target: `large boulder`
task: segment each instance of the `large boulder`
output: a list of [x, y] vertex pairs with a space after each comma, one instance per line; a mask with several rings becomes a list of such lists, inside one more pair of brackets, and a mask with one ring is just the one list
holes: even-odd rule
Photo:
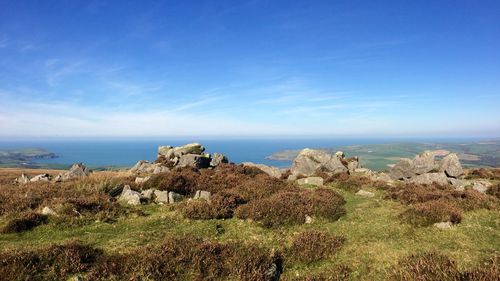
[[445, 173], [441, 172], [437, 172], [439, 173], [428, 173], [420, 175], [413, 177], [409, 180], [410, 183], [421, 184], [425, 184], [429, 185], [435, 183], [436, 183], [440, 185], [448, 185], [448, 179]]
[[389, 175], [392, 179], [397, 180], [408, 178], [410, 178], [415, 175], [415, 173], [413, 169], [413, 162], [411, 159], [405, 158], [401, 158], [390, 170]]
[[243, 162], [242, 164], [245, 166], [251, 167], [255, 167], [261, 170], [270, 176], [273, 177], [277, 178], [281, 178], [282, 174], [282, 171], [278, 168], [261, 164], [257, 164], [250, 162]]
[[424, 151], [423, 153], [416, 155], [414, 159], [413, 160], [413, 172], [418, 175], [424, 174], [430, 172], [435, 169], [437, 168], [436, 165], [434, 154], [432, 151]]
[[311, 149], [306, 148], [302, 150], [294, 160], [292, 166], [291, 171], [290, 180], [295, 180], [299, 175], [306, 176], [311, 176], [320, 171], [329, 173], [334, 174], [341, 173], [349, 171], [348, 170], [341, 161], [340, 156], [332, 155], [323, 151]]
[[182, 155], [189, 154], [195, 154], [199, 155], [203, 153], [205, 149], [201, 144], [197, 143], [190, 143], [192, 144], [188, 144], [181, 146], [177, 147], [167, 146], [160, 146], [158, 149], [158, 156], [163, 156], [168, 159], [172, 159], [175, 157], [181, 157]]
[[323, 178], [319, 177], [305, 177], [307, 178], [303, 178], [299, 179], [296, 181], [298, 185], [310, 185], [319, 186], [323, 186], [324, 181]]
[[217, 153], [214, 153], [211, 158], [210, 166], [215, 167], [216, 167], [223, 163], [227, 163], [229, 162], [227, 157], [225, 155]]
[[157, 203], [161, 204], [165, 204], [168, 203], [168, 191], [155, 190], [154, 193], [154, 197], [155, 197], [154, 201]]
[[58, 175], [55, 179], [55, 181], [62, 181], [79, 178], [87, 177], [91, 172], [83, 163], [77, 163], [72, 166], [69, 171], [64, 172]]
[[440, 171], [444, 172], [450, 177], [456, 178], [464, 174], [464, 172], [459, 160], [458, 156], [454, 153], [450, 153], [450, 154], [443, 158], [440, 163]]
[[178, 167], [184, 167], [189, 166], [194, 167], [199, 169], [203, 168], [207, 168], [211, 166], [210, 165], [211, 159], [210, 158], [205, 156], [206, 155], [189, 154], [185, 154], [185, 155], [180, 156], [179, 161], [177, 164]]
[[158, 163], [150, 163], [149, 161], [143, 160], [139, 160], [129, 171], [130, 173], [135, 174], [156, 174], [160, 173], [167, 172], [170, 170], [168, 167], [162, 166], [162, 164]]

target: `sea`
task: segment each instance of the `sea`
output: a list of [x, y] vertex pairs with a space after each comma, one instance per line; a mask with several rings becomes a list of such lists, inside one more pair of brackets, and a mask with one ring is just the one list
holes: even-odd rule
[[[231, 162], [237, 163], [246, 162], [260, 163], [280, 167], [287, 167], [291, 165], [291, 161], [281, 161], [273, 160], [266, 158], [274, 153], [286, 150], [296, 150], [306, 148], [335, 148], [350, 145], [378, 144], [392, 142], [413, 141], [417, 139], [342, 139], [195, 139], [146, 139], [79, 140], [74, 139], [70, 140], [30, 140], [26, 139], [20, 140], [0, 140], [0, 149], [42, 148], [56, 154], [58, 158], [46, 159], [36, 159], [34, 163], [68, 165], [81, 162], [93, 167], [130, 167], [140, 160], [155, 161], [157, 154], [158, 146], [165, 145], [178, 146], [189, 143], [198, 142], [205, 146], [207, 153], [221, 153], [227, 156]], [[422, 141], [431, 141], [426, 139], [418, 139]], [[439, 141], [434, 138], [432, 141]]]

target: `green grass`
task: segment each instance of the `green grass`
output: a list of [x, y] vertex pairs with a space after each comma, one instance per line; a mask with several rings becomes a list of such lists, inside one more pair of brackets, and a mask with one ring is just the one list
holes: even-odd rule
[[[318, 272], [335, 265], [348, 265], [353, 271], [351, 280], [384, 280], [399, 258], [409, 254], [426, 251], [439, 251], [457, 261], [460, 268], [469, 268], [475, 266], [481, 259], [500, 254], [500, 215], [497, 211], [479, 210], [465, 213], [463, 221], [449, 230], [442, 230], [432, 227], [417, 228], [401, 221], [398, 216], [406, 207], [397, 202], [383, 200], [383, 191], [369, 190], [376, 193], [375, 198], [363, 198], [346, 191], [338, 190], [346, 200], [347, 215], [334, 222], [313, 217], [313, 224], [308, 224], [271, 229], [262, 228], [255, 222], [235, 219], [198, 221], [185, 219], [172, 206], [152, 205], [138, 207], [147, 215], [123, 218], [112, 224], [101, 222], [95, 222], [79, 227], [56, 225], [52, 222], [21, 234], [0, 234], [0, 248], [27, 248], [40, 247], [54, 243], [60, 243], [77, 239], [111, 252], [123, 252], [139, 246], [160, 243], [166, 234], [184, 235], [193, 234], [222, 242], [229, 241], [257, 241], [268, 248], [280, 250], [289, 245], [295, 234], [307, 229], [312, 229], [326, 231], [346, 237], [346, 243], [338, 254], [328, 259], [308, 265], [304, 264], [286, 264], [284, 276], [290, 278]], [[5, 225], [6, 221], [3, 217], [0, 221], [0, 226]]]

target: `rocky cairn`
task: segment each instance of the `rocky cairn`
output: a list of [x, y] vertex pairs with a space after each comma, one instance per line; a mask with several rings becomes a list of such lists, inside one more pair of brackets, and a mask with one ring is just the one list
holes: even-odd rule
[[46, 173], [37, 175], [31, 178], [30, 178], [23, 173], [22, 175], [14, 180], [14, 183], [19, 184], [26, 184], [30, 182], [49, 182], [53, 181], [56, 182], [60, 182], [74, 179], [83, 178], [89, 176], [92, 171], [82, 163], [76, 163], [67, 171], [61, 173], [54, 178], [49, 174]]

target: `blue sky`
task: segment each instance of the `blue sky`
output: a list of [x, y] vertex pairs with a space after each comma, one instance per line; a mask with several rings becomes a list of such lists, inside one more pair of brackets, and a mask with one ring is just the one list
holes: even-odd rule
[[500, 136], [500, 1], [190, 1], [0, 1], [0, 137], [36, 137], [239, 136], [382, 136]]

